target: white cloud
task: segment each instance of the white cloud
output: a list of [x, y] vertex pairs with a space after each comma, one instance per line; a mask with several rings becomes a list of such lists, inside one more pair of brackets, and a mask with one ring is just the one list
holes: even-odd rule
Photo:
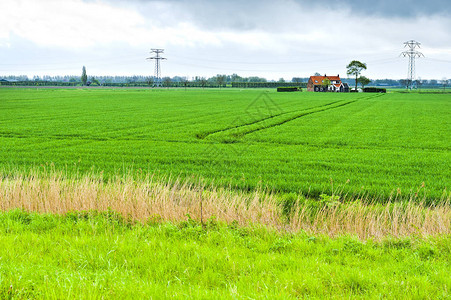
[[[115, 49], [130, 49], [135, 53], [154, 47], [168, 48], [168, 54], [183, 56], [200, 57], [209, 61], [206, 67], [222, 72], [233, 69], [244, 70], [250, 67], [238, 62], [248, 61], [254, 64], [250, 70], [263, 70], [256, 75], [273, 77], [264, 73], [270, 68], [267, 63], [286, 62], [293, 59], [298, 64], [281, 64], [277, 76], [288, 74], [303, 70], [304, 75], [317, 71], [343, 72], [345, 63], [351, 59], [361, 59], [371, 62], [370, 76], [383, 77], [400, 77], [404, 70], [397, 75], [385, 74], [386, 64], [398, 56], [405, 40], [416, 39], [423, 43], [424, 51], [446, 60], [450, 60], [451, 34], [447, 29], [451, 24], [451, 20], [445, 16], [434, 15], [415, 17], [387, 17], [382, 15], [372, 16], [355, 14], [350, 8], [325, 5], [313, 8], [305, 2], [289, 0], [278, 2], [263, 1], [257, 6], [243, 2], [232, 7], [214, 2], [184, 1], [131, 2], [115, 1], [50, 0], [46, 1], [18, 0], [0, 3], [0, 50], [14, 47], [13, 36], [34, 43], [36, 47], [62, 51], [61, 58], [69, 51], [75, 51], [92, 59], [93, 50], [113, 54]], [[21, 61], [19, 55], [9, 51], [12, 60]], [[184, 69], [179, 64], [172, 74]], [[136, 67], [136, 73], [143, 69]], [[441, 67], [444, 74], [446, 65]], [[231, 60], [238, 63], [226, 63]]]
[[20, 1], [9, 1], [5, 10], [2, 14], [1, 28], [33, 42], [41, 46], [71, 47], [84, 48], [99, 44], [103, 44], [119, 40], [127, 42], [134, 45], [145, 32], [140, 26], [145, 23], [144, 19], [138, 12], [116, 8], [105, 3], [95, 2], [86, 3], [80, 0], [56, 1], [58, 0], [36, 1], [18, 0]]

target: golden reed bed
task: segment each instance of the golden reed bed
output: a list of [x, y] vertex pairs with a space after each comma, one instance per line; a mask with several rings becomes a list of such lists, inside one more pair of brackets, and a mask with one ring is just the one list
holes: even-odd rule
[[260, 224], [276, 229], [291, 232], [304, 231], [309, 234], [321, 234], [333, 237], [348, 234], [357, 236], [361, 239], [371, 238], [378, 240], [388, 237], [405, 237], [414, 235], [420, 237], [451, 234], [451, 212], [449, 196], [434, 205], [425, 206], [416, 198], [401, 202], [389, 200], [383, 205], [378, 202], [358, 199], [350, 200], [341, 200], [337, 197], [332, 197], [333, 201], [324, 201], [320, 204], [312, 205], [315, 200], [295, 199], [288, 213], [280, 196], [256, 190], [250, 194], [222, 188], [213, 189], [176, 180], [171, 183], [166, 183], [149, 178], [138, 180], [120, 178], [106, 182], [90, 176], [68, 179], [59, 174], [48, 176], [5, 176], [0, 179], [0, 210], [5, 211], [19, 208], [31, 212], [63, 214], [70, 211], [94, 210], [103, 211], [111, 209], [132, 220], [143, 222], [151, 220], [178, 222], [187, 219], [187, 213], [193, 219], [204, 222], [214, 215], [218, 221], [230, 223], [235, 222], [243, 226], [251, 224]]

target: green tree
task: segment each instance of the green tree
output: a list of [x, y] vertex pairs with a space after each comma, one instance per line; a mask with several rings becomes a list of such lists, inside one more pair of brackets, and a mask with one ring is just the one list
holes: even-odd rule
[[423, 80], [419, 77], [415, 82], [417, 87], [419, 91], [420, 93], [421, 91], [421, 87], [423, 83]]
[[442, 81], [442, 83], [444, 91], [446, 90], [446, 86], [449, 84], [449, 80], [445, 78], [443, 78]]
[[149, 76], [150, 77], [146, 77], [146, 83], [151, 87], [153, 86], [154, 82], [154, 78]]
[[92, 77], [91, 80], [92, 84], [95, 85], [100, 86], [101, 84], [100, 83], [96, 78]]
[[81, 79], [83, 85], [86, 85], [87, 83], [87, 79], [88, 79], [86, 71], [86, 67], [84, 66], [83, 65]]
[[298, 77], [293, 77], [292, 80], [293, 83], [296, 83], [296, 85], [300, 86], [302, 82], [302, 78]]
[[326, 78], [323, 79], [322, 84], [324, 90], [325, 88], [325, 91], [328, 91], [328, 87], [332, 84], [331, 83], [330, 79], [326, 77]]
[[186, 77], [185, 77], [182, 82], [185, 88], [185, 92], [187, 88], [187, 87], [189, 84], [189, 79]]
[[399, 82], [401, 86], [402, 87], [406, 87], [407, 90], [408, 86], [408, 80], [406, 79], [403, 79], [399, 80]]
[[407, 82], [406, 90], [407, 89], [411, 88], [409, 89], [411, 90], [412, 89], [411, 86], [412, 88], [413, 82], [411, 79], [407, 79], [406, 83]]
[[361, 84], [362, 88], [363, 88], [371, 82], [372, 81], [368, 78], [364, 76], [360, 76], [358, 79], [358, 82]]
[[163, 80], [163, 84], [168, 90], [171, 84], [171, 78], [169, 77], [165, 77]]
[[346, 66], [347, 70], [347, 75], [354, 75], [355, 77], [355, 90], [357, 91], [358, 78], [362, 70], [365, 69], [366, 71], [367, 67], [366, 64], [359, 61], [353, 60]]
[[223, 87], [224, 84], [226, 80], [226, 76], [224, 75], [217, 75], [216, 80], [216, 81], [219, 86], [219, 88]]
[[207, 80], [203, 77], [201, 78], [200, 79], [200, 83], [203, 89], [204, 89], [207, 83]]

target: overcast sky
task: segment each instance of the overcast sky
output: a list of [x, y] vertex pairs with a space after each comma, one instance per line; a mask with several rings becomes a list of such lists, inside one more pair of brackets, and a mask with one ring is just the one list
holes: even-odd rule
[[282, 77], [289, 81], [293, 77], [308, 77], [316, 72], [345, 76], [347, 63], [354, 59], [367, 63], [369, 69], [363, 73], [370, 78], [406, 78], [408, 61], [400, 56], [405, 41], [413, 39], [421, 42], [421, 51], [426, 57], [417, 60], [416, 75], [424, 79], [451, 78], [451, 0], [404, 0], [376, 1], [364, 0], [330, 1], [323, 0], [237, 1], [174, 0], [170, 1], [130, 0], [0, 0], [0, 75], [80, 75], [83, 64], [87, 67], [88, 75], [153, 75], [155, 63], [146, 59], [151, 48], [164, 48], [167, 60], [162, 62], [162, 76], [207, 76], [236, 73], [242, 76], [259, 76], [277, 80]]

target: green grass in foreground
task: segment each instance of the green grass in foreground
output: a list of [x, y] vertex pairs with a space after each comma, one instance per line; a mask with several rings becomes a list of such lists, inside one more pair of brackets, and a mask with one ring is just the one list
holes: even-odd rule
[[0, 212], [0, 298], [84, 299], [115, 298], [205, 298], [209, 299], [288, 298], [306, 297], [319, 298], [384, 298], [399, 299], [403, 298], [432, 299], [449, 298], [451, 290], [451, 241], [449, 236], [425, 240], [412, 238], [401, 240], [388, 239], [382, 242], [361, 242], [351, 236], [334, 239], [318, 236], [281, 234], [261, 228], [228, 226], [211, 221], [204, 228], [193, 221], [186, 221], [175, 225], [168, 223], [161, 224], [131, 225], [113, 213], [72, 213], [64, 216], [31, 214], [20, 211]]

